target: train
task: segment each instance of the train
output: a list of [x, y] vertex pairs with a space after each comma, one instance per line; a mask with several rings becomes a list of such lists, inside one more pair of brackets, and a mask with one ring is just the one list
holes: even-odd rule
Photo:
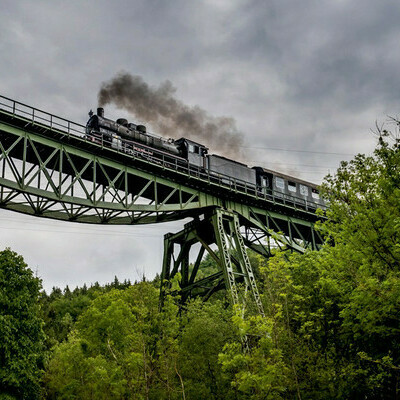
[[135, 157], [148, 158], [153, 162], [183, 168], [188, 168], [198, 171], [199, 175], [206, 175], [214, 181], [218, 181], [221, 185], [238, 187], [263, 198], [270, 199], [302, 206], [307, 209], [326, 208], [325, 200], [320, 196], [317, 186], [309, 182], [275, 171], [258, 166], [251, 167], [243, 163], [215, 154], [209, 154], [209, 148], [204, 145], [187, 138], [167, 139], [147, 132], [146, 126], [129, 122], [123, 118], [112, 120], [104, 117], [104, 109], [100, 107], [95, 115], [91, 110], [89, 114], [89, 119], [86, 125], [85, 139], [130, 154]]

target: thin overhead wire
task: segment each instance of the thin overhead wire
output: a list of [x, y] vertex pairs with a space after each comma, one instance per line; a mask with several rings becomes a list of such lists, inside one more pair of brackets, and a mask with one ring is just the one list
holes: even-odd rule
[[274, 151], [295, 152], [301, 153], [320, 154], [327, 155], [348, 156], [354, 156], [354, 154], [348, 153], [328, 152], [317, 151], [305, 150], [298, 150], [290, 149], [278, 148], [266, 147], [262, 147], [256, 146], [258, 147], [248, 146], [242, 146], [243, 148], [250, 149], [270, 150]]

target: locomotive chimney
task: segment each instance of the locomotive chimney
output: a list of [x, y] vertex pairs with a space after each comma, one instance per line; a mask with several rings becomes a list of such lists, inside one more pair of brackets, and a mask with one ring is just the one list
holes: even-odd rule
[[99, 107], [98, 109], [97, 107], [97, 115], [100, 117], [104, 117], [104, 108]]

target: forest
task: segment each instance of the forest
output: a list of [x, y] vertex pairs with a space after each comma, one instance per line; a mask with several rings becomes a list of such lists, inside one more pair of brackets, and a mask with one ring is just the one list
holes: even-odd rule
[[[7, 248], [0, 251], [0, 399], [182, 399], [186, 400], [223, 399], [400, 399], [400, 138], [393, 133], [381, 130], [377, 134], [378, 143], [373, 155], [358, 155], [351, 161], [342, 163], [335, 173], [325, 178], [321, 191], [329, 203], [325, 221], [317, 226], [326, 241], [319, 251], [308, 250], [304, 254], [277, 252], [269, 260], [250, 254], [266, 316], [248, 313], [243, 317], [238, 309], [230, 306], [229, 297], [222, 291], [205, 303], [194, 298], [181, 310], [175, 297], [169, 294], [164, 303], [163, 312], [159, 312], [159, 278], [139, 282], [119, 281], [117, 277], [108, 285], [56, 288], [49, 293], [42, 291], [41, 282], [18, 254]], [[205, 258], [201, 267], [204, 271], [215, 267], [211, 258]], [[243, 345], [243, 338], [247, 338], [247, 349]]]

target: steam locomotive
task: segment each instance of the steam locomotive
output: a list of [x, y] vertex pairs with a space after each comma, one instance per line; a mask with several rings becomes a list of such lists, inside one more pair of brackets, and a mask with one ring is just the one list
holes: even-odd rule
[[89, 113], [89, 119], [86, 126], [86, 139], [132, 155], [138, 157], [147, 158], [154, 162], [161, 162], [178, 167], [188, 166], [212, 178], [216, 179], [223, 185], [229, 185], [233, 183], [237, 186], [244, 188], [253, 188], [255, 193], [262, 197], [280, 200], [313, 209], [320, 208], [325, 208], [325, 202], [320, 198], [317, 186], [311, 183], [258, 166], [250, 168], [245, 164], [214, 154], [209, 154], [206, 146], [186, 138], [174, 139], [167, 139], [148, 133], [144, 125], [137, 125], [122, 118], [115, 121], [105, 118], [103, 108], [97, 108], [97, 114]]

